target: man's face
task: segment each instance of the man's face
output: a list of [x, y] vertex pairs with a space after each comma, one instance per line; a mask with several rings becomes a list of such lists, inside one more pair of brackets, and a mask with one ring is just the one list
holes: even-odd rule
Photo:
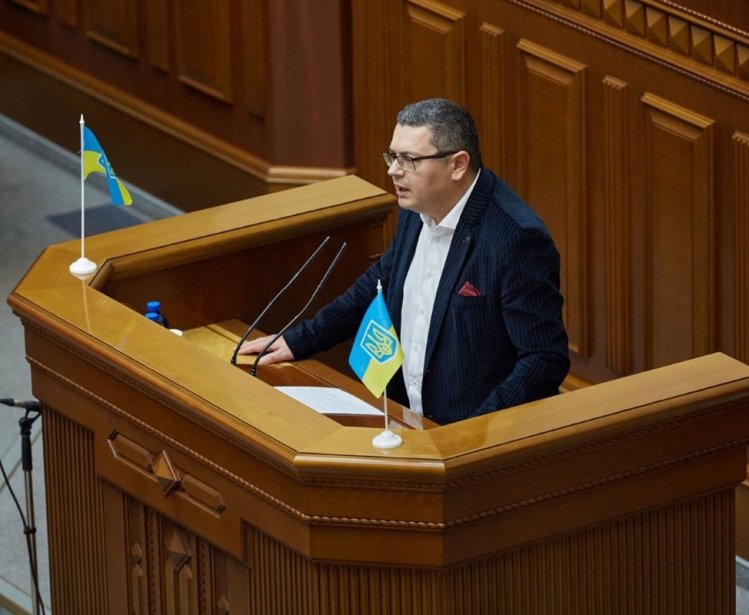
[[[431, 216], [438, 221], [444, 217], [455, 203], [451, 156], [444, 158], [423, 160], [415, 162], [415, 171], [403, 171], [395, 161], [387, 171], [393, 181], [399, 206], [418, 213]], [[416, 157], [438, 153], [437, 148], [430, 143], [431, 129], [424, 126], [418, 127], [396, 124], [389, 149], [395, 154]]]

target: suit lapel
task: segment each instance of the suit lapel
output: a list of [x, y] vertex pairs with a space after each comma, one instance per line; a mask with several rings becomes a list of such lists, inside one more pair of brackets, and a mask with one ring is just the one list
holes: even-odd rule
[[478, 180], [464, 209], [452, 240], [435, 298], [430, 324], [425, 355], [425, 367], [430, 364], [431, 357], [434, 351], [446, 310], [458, 277], [468, 256], [472, 253], [477, 227], [486, 208], [494, 185], [494, 175], [486, 169], [482, 169]]

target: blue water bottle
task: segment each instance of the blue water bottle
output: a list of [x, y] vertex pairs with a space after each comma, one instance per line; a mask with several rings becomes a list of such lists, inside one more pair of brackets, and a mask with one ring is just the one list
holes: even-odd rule
[[146, 317], [163, 326], [169, 328], [168, 322], [161, 310], [160, 302], [155, 300], [147, 301], [146, 310]]

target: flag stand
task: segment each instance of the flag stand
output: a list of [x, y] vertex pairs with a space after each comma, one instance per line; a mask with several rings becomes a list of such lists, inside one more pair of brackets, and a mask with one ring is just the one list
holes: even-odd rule
[[376, 448], [385, 449], [389, 449], [398, 447], [404, 442], [400, 436], [389, 429], [389, 424], [387, 404], [387, 392], [385, 388], [383, 395], [384, 414], [385, 426], [385, 430], [373, 438], [372, 443]]
[[70, 273], [78, 277], [84, 277], [91, 274], [96, 271], [97, 265], [92, 261], [85, 257], [85, 209], [84, 176], [84, 163], [83, 159], [84, 153], [84, 119], [82, 114], [80, 120], [80, 139], [81, 145], [80, 149], [81, 165], [80, 178], [81, 184], [81, 257], [74, 262], [69, 267]]

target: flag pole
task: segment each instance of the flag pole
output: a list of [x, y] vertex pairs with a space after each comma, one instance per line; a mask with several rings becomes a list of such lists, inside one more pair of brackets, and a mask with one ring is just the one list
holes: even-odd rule
[[84, 128], [85, 124], [83, 114], [81, 114], [79, 123], [80, 125], [80, 181], [81, 203], [81, 256], [68, 267], [72, 274], [78, 276], [86, 276], [96, 271], [97, 265], [89, 259], [85, 257], [85, 204], [84, 175]]
[[388, 406], [387, 390], [385, 386], [383, 393], [383, 404], [385, 428], [382, 432], [373, 438], [372, 442], [373, 446], [382, 449], [388, 449], [400, 446], [403, 442], [402, 437], [389, 429]]

